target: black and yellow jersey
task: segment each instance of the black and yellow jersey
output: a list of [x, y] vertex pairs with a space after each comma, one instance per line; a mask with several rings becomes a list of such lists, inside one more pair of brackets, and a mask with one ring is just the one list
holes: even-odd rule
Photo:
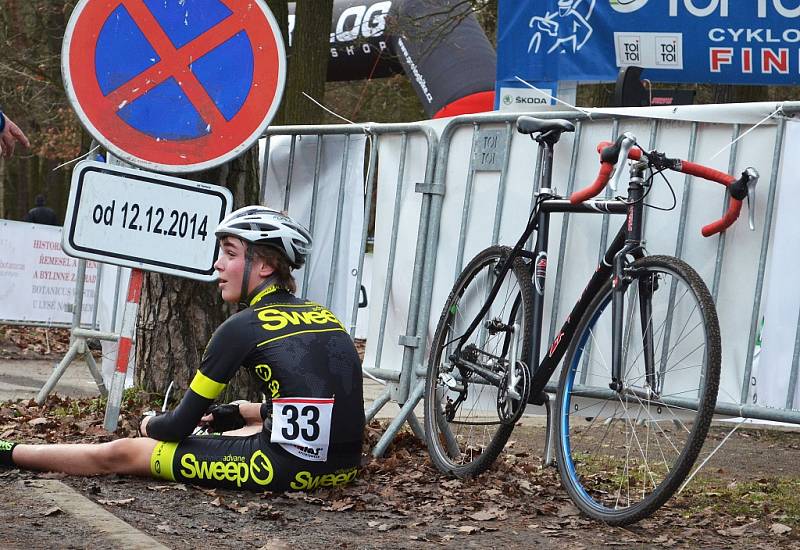
[[[205, 350], [201, 365], [183, 399], [174, 411], [151, 419], [147, 427], [148, 436], [163, 441], [180, 441], [190, 435], [209, 406], [221, 393], [240, 367], [247, 369], [260, 381], [268, 403], [281, 404], [278, 410], [262, 405], [262, 411], [287, 410], [294, 397], [299, 404], [309, 400], [313, 403], [332, 403], [332, 410], [329, 414], [329, 442], [331, 453], [360, 455], [364, 426], [362, 379], [360, 360], [350, 337], [341, 322], [326, 308], [316, 303], [299, 299], [284, 289], [268, 282], [256, 290], [247, 308], [226, 320], [213, 334]], [[272, 422], [266, 421], [264, 431], [269, 432]], [[292, 424], [285, 424], [288, 436]]]

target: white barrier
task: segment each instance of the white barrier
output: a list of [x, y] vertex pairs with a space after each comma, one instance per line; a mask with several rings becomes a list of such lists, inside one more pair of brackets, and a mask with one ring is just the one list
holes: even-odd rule
[[364, 219], [364, 179], [363, 170], [366, 139], [364, 135], [344, 136], [327, 136], [324, 140], [314, 135], [296, 136], [272, 136], [269, 141], [269, 155], [266, 166], [262, 166], [262, 179], [266, 182], [262, 191], [262, 204], [284, 210], [311, 230], [314, 240], [313, 249], [308, 265], [295, 272], [299, 294], [329, 307], [348, 328], [354, 323], [350, 306], [354, 299], [360, 249], [360, 240]]
[[[769, 118], [775, 111], [775, 104], [693, 107], [684, 114], [673, 110], [629, 109], [603, 114], [596, 120], [582, 120], [577, 134], [564, 134], [555, 151], [554, 182], [562, 195], [589, 184], [597, 174], [599, 161], [595, 146], [625, 131], [633, 131], [645, 148], [656, 148], [672, 156], [692, 160], [733, 174], [753, 165], [761, 174], [756, 207], [756, 231], [750, 232], [744, 218], [723, 236], [706, 239], [699, 234], [701, 226], [720, 217], [726, 200], [723, 187], [679, 174], [667, 175], [676, 197], [673, 211], [648, 210], [645, 236], [648, 252], [680, 255], [696, 268], [716, 296], [723, 338], [723, 368], [719, 401], [731, 404], [764, 404], [784, 408], [792, 352], [784, 350], [782, 362], [768, 366], [783, 375], [759, 376], [753, 365], [754, 331], [769, 303], [791, 291], [791, 274], [800, 270], [797, 254], [768, 254], [774, 196], [795, 184], [777, 173], [781, 150], [779, 117]], [[444, 192], [432, 292], [428, 298], [432, 307], [428, 320], [428, 342], [435, 328], [441, 307], [459, 270], [475, 253], [494, 242], [512, 243], [523, 229], [532, 204], [533, 174], [537, 164], [535, 144], [513, 129], [514, 116], [491, 114], [429, 123], [441, 139], [437, 173], [442, 173]], [[570, 309], [597, 264], [599, 253], [621, 222], [612, 217], [573, 215], [568, 221], [563, 217], [552, 216], [548, 280], [549, 294], [545, 307], [543, 348], [552, 341], [554, 329]], [[507, 158], [498, 158], [493, 170], [476, 170], [472, 160], [486, 134], [510, 141]], [[398, 365], [402, 350], [389, 336], [379, 345], [370, 338], [367, 344], [367, 362], [378, 356], [383, 369]], [[396, 252], [398, 266], [413, 260], [414, 223], [402, 224]], [[397, 187], [391, 174], [379, 180], [378, 217]], [[669, 208], [674, 202], [668, 186], [657, 185], [647, 199], [650, 204]], [[411, 290], [406, 279], [394, 273], [391, 302], [403, 304]], [[388, 316], [386, 327], [370, 327], [370, 334], [383, 328], [388, 335], [404, 333], [402, 314]], [[765, 271], [770, 284], [784, 289], [762, 303], [761, 292]], [[788, 337], [772, 345], [766, 327], [762, 356], [787, 346]], [[785, 317], [794, 316], [788, 329], [793, 342], [796, 334], [798, 309], [790, 300]], [[384, 139], [381, 144], [381, 158], [397, 155], [398, 143]], [[375, 286], [387, 276], [376, 245]], [[782, 158], [793, 166], [788, 173], [798, 173], [797, 155], [788, 151]], [[424, 376], [427, 349], [415, 363], [418, 376]], [[416, 209], [416, 196], [404, 196], [402, 208]], [[770, 394], [768, 387], [779, 397], [766, 403], [757, 396]], [[784, 266], [771, 267], [779, 256]], [[796, 242], [797, 234], [784, 236]]]
[[[64, 254], [61, 249], [61, 227], [0, 220], [0, 322], [31, 324], [41, 324], [49, 326], [70, 326], [73, 314], [75, 285], [79, 261]], [[98, 280], [98, 263], [89, 261], [86, 268], [84, 297], [81, 325], [92, 325], [93, 313]]]
[[[800, 292], [798, 292], [797, 277], [800, 272], [800, 256], [798, 252], [798, 239], [800, 232], [800, 191], [797, 176], [800, 171], [800, 122], [788, 122], [787, 126], [782, 157], [780, 185], [777, 191], [774, 230], [769, 264], [764, 284], [765, 288], [764, 321], [758, 367], [753, 369], [755, 378], [756, 403], [777, 408], [800, 409], [800, 392], [797, 388], [798, 333], [800, 329]], [[788, 390], [794, 387], [795, 391], [793, 397]]]

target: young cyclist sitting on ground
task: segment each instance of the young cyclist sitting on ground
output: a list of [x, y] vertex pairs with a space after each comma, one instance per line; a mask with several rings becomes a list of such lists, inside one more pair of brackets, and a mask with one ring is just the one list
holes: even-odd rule
[[[26, 445], [0, 441], [0, 465], [80, 475], [115, 473], [148, 476], [221, 488], [281, 491], [311, 489], [321, 485], [339, 485], [354, 479], [360, 462], [364, 423], [360, 359], [342, 323], [325, 307], [294, 297], [295, 283], [290, 270], [302, 266], [312, 246], [309, 233], [289, 217], [263, 206], [242, 207], [225, 218], [215, 232], [221, 246], [215, 268], [219, 274], [219, 289], [224, 300], [244, 308], [219, 326], [206, 346], [201, 365], [179, 405], [173, 412], [143, 418], [140, 429], [144, 437], [120, 439], [101, 444]], [[267, 402], [210, 406], [242, 365], [261, 381]], [[191, 435], [198, 425], [207, 427], [212, 435]]]

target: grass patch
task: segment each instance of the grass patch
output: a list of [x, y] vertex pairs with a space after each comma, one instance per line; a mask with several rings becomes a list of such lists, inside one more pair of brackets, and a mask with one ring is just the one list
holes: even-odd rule
[[705, 509], [710, 509], [716, 512], [734, 517], [739, 516], [762, 518], [768, 515], [794, 529], [800, 529], [800, 478], [769, 478], [755, 481], [732, 482], [725, 485], [716, 480], [695, 480], [680, 497], [684, 502], [690, 515]]

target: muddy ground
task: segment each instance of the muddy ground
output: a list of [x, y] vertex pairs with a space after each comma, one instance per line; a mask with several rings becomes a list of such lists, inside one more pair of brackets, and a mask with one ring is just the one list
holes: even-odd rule
[[[366, 548], [419, 548], [435, 546], [454, 548], [595, 548], [625, 546], [653, 548], [800, 548], [800, 432], [739, 428], [704, 468], [689, 488], [650, 518], [626, 528], [612, 528], [582, 517], [561, 488], [556, 469], [541, 466], [544, 429], [528, 425], [517, 426], [510, 443], [491, 471], [471, 481], [446, 478], [433, 469], [422, 444], [407, 432], [399, 435], [383, 459], [372, 459], [368, 452], [386, 427], [375, 421], [369, 427], [362, 472], [353, 485], [340, 489], [278, 495], [212, 490], [120, 476], [86, 478], [0, 469], [0, 548], [65, 548], [110, 547], [102, 536], [70, 513], [36, 498], [33, 487], [44, 478], [56, 478], [127, 523], [171, 548], [280, 548], [301, 547]], [[31, 401], [0, 401], [0, 437], [22, 442], [100, 442], [112, 438], [102, 428], [103, 407], [99, 400], [53, 397], [41, 408]], [[151, 406], [146, 395], [128, 398], [117, 436], [131, 435], [140, 411]], [[729, 433], [731, 425], [714, 425], [704, 455]]]

